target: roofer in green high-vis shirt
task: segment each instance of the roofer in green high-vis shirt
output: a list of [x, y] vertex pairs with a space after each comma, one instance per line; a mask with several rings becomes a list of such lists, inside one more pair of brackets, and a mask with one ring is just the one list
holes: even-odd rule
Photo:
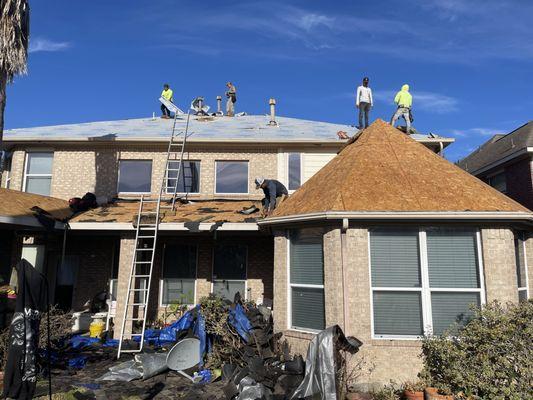
[[[173, 102], [173, 92], [170, 88], [168, 84], [164, 84], [163, 90], [161, 94], [161, 97], [170, 102]], [[169, 119], [170, 117], [170, 110], [163, 104], [161, 104], [161, 108], [162, 114], [161, 118], [165, 119]]]
[[411, 114], [412, 100], [412, 96], [409, 92], [409, 85], [404, 84], [401, 89], [396, 95], [394, 101], [397, 105], [397, 109], [394, 114], [391, 120], [391, 125], [394, 126], [396, 121], [402, 116], [406, 122], [406, 133], [410, 133], [411, 124], [412, 120]]

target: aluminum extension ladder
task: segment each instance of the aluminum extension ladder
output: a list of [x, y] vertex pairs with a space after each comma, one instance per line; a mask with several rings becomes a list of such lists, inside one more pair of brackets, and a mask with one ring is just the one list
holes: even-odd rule
[[[142, 351], [143, 347], [150, 294], [151, 281], [161, 213], [161, 209], [169, 209], [173, 212], [176, 204], [178, 184], [182, 171], [183, 161], [189, 126], [190, 116], [190, 110], [187, 116], [185, 132], [176, 133], [176, 121], [178, 113], [175, 113], [171, 136], [169, 141], [165, 166], [165, 171], [163, 175], [158, 197], [154, 199], [141, 196], [138, 212], [136, 225], [135, 244], [124, 307], [124, 311], [121, 326], [117, 358], [123, 353], [136, 353]], [[124, 340], [131, 338], [135, 346], [124, 350]]]

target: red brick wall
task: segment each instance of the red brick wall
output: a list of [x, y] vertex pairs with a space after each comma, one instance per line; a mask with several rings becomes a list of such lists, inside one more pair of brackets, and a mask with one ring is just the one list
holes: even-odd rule
[[507, 188], [507, 195], [531, 210], [533, 210], [533, 184], [531, 166], [531, 159], [523, 159], [505, 168]]

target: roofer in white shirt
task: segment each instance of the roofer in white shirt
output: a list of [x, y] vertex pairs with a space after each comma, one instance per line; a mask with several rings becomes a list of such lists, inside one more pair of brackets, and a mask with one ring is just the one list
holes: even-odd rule
[[[372, 92], [370, 87], [368, 87], [369, 81], [369, 77], [363, 77], [362, 85], [357, 88], [356, 101], [356, 106], [359, 110], [359, 123], [357, 128], [360, 129], [367, 128], [369, 125], [369, 113], [372, 106], [373, 108], [373, 101]], [[363, 115], [365, 124], [363, 128]]]

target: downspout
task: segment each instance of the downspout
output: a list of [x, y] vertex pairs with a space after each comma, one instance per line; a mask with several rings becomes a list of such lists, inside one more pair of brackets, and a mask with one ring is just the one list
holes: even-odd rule
[[347, 328], [347, 323], [348, 319], [347, 314], [348, 303], [347, 299], [346, 286], [347, 279], [346, 278], [347, 253], [346, 242], [346, 233], [349, 226], [349, 222], [348, 218], [342, 218], [341, 237], [341, 252], [342, 274], [342, 280], [343, 302], [343, 328], [345, 335], [348, 335]]

